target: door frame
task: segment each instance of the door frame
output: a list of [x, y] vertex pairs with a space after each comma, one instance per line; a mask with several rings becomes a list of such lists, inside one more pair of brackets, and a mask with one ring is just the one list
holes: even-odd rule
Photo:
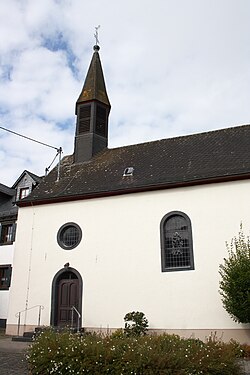
[[64, 267], [56, 273], [54, 277], [52, 282], [51, 301], [51, 314], [50, 325], [53, 326], [57, 326], [58, 303], [58, 285], [60, 280], [63, 279], [63, 273], [66, 273], [71, 272], [75, 275], [78, 280], [79, 284], [78, 293], [78, 299], [79, 303], [78, 306], [79, 312], [81, 315], [80, 323], [80, 327], [82, 327], [82, 299], [83, 285], [82, 278], [79, 272], [75, 269], [71, 267]]

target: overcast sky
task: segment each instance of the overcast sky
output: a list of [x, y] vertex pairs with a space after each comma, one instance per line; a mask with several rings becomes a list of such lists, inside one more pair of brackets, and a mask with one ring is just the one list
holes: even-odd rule
[[[73, 152], [75, 125], [75, 103], [82, 88], [84, 80], [93, 52], [95, 26], [99, 26], [100, 54], [110, 101], [112, 106], [109, 123], [109, 148], [250, 123], [250, 0], [102, 0], [0, 0], [0, 125], [56, 147], [62, 147], [65, 155]], [[0, 158], [1, 182], [11, 187], [24, 169], [42, 176], [54, 158], [56, 151], [10, 134], [0, 129]]]

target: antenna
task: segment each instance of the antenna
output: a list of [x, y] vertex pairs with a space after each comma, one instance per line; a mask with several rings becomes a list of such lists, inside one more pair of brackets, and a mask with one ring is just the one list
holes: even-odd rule
[[96, 45], [101, 44], [99, 42], [98, 35], [98, 31], [100, 27], [100, 26], [99, 24], [96, 28], [95, 26], [95, 32], [94, 36], [96, 40]]
[[60, 147], [58, 148], [42, 142], [29, 137], [13, 131], [4, 127], [0, 126], [0, 129], [4, 130], [13, 134], [29, 140], [40, 144], [50, 148], [56, 149], [57, 153], [50, 166], [45, 169], [45, 176], [46, 176], [51, 166], [58, 155], [59, 155], [58, 169], [57, 180], [58, 182], [60, 178], [61, 154], [62, 154], [62, 147]]
[[59, 155], [58, 170], [57, 176], [57, 180], [55, 181], [59, 181], [60, 177], [60, 172], [61, 158], [62, 150], [61, 146], [58, 150], [57, 148], [57, 153], [49, 166], [45, 168], [45, 175], [46, 177], [48, 173], [51, 166], [54, 162], [57, 156]]

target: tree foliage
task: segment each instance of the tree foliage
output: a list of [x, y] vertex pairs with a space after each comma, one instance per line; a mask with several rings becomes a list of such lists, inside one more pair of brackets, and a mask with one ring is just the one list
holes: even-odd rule
[[224, 307], [235, 322], [242, 323], [250, 323], [250, 239], [244, 235], [241, 225], [238, 237], [234, 237], [231, 241], [230, 245], [227, 243], [228, 255], [228, 259], [224, 258], [224, 264], [220, 264], [219, 271], [221, 277], [220, 286], [220, 293], [222, 297], [222, 302]]

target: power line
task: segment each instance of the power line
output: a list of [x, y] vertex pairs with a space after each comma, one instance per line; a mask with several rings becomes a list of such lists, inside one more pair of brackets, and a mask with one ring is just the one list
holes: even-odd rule
[[0, 126], [0, 129], [4, 130], [13, 134], [29, 140], [45, 146], [51, 148], [55, 149], [57, 152], [57, 153], [49, 167], [48, 166], [45, 170], [45, 176], [48, 173], [51, 166], [55, 160], [58, 155], [59, 155], [58, 171], [57, 176], [57, 181], [59, 181], [60, 177], [60, 167], [61, 161], [62, 147], [60, 147], [58, 148], [45, 143], [34, 139], [29, 137], [13, 131], [4, 127]]
[[40, 144], [57, 150], [58, 151], [61, 149], [56, 147], [55, 147], [42, 142], [29, 137], [13, 131], [9, 129], [5, 128], [1, 126], [0, 125], [0, 129], [4, 130], [13, 134], [21, 137], [32, 141]]

